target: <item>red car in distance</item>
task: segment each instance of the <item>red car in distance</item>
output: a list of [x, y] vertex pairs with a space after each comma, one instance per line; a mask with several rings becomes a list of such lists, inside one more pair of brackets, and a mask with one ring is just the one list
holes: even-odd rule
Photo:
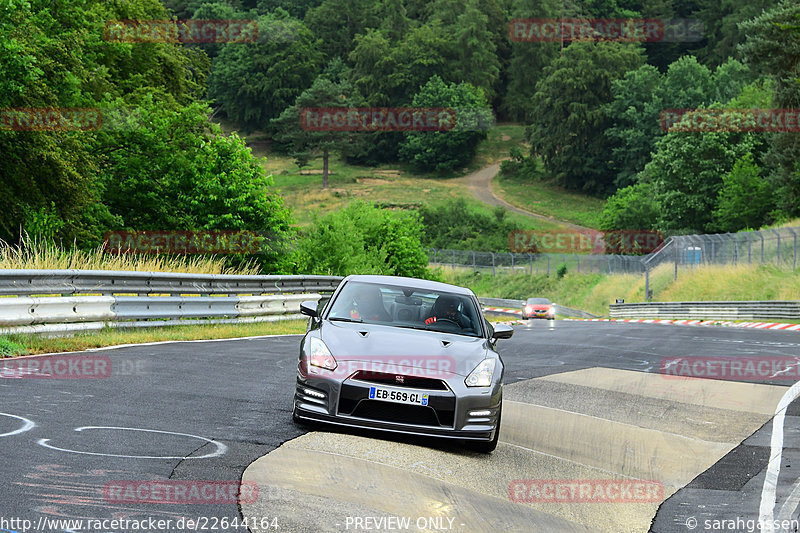
[[523, 319], [540, 318], [555, 320], [555, 306], [548, 298], [529, 298], [526, 302], [522, 314]]

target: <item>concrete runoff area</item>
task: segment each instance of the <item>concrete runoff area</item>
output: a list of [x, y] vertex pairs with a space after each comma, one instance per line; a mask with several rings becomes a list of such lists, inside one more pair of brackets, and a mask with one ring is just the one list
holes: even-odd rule
[[[705, 379], [668, 377], [658, 374], [603, 368], [590, 368], [521, 381], [505, 386], [503, 420], [499, 447], [490, 455], [477, 454], [442, 440], [391, 437], [379, 433], [316, 431], [290, 441], [250, 465], [242, 480], [259, 484], [261, 496], [256, 503], [242, 505], [243, 516], [292, 516], [284, 528], [293, 531], [353, 531], [383, 524], [382, 530], [483, 532], [488, 531], [576, 531], [647, 532], [661, 503], [730, 453], [769, 420], [786, 387]], [[516, 480], [591, 481], [601, 483], [644, 480], [658, 482], [663, 490], [658, 501], [532, 501], [518, 502], [511, 484]]]

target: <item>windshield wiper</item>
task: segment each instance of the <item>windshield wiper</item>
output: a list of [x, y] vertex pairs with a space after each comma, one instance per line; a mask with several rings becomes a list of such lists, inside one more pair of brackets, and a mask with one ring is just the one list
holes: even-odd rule
[[347, 322], [362, 323], [363, 321], [362, 319], [358, 319], [343, 317], [333, 317], [328, 319], [330, 321], [338, 321]]

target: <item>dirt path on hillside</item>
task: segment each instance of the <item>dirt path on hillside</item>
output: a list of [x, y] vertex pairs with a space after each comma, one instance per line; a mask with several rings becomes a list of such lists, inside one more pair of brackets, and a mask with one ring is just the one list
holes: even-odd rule
[[526, 216], [562, 225], [575, 230], [590, 230], [592, 229], [557, 219], [551, 216], [541, 215], [512, 205], [496, 195], [492, 190], [491, 183], [493, 178], [498, 174], [500, 167], [499, 162], [483, 168], [464, 177], [467, 186], [476, 198], [482, 202], [492, 206], [501, 206], [513, 212]]

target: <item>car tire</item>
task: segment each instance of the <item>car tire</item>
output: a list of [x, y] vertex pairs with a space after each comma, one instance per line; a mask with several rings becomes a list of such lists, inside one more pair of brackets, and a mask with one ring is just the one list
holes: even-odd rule
[[498, 414], [497, 424], [494, 437], [491, 441], [468, 441], [468, 447], [472, 450], [481, 453], [485, 453], [487, 454], [492, 452], [496, 449], [499, 439], [501, 422], [502, 406]]

